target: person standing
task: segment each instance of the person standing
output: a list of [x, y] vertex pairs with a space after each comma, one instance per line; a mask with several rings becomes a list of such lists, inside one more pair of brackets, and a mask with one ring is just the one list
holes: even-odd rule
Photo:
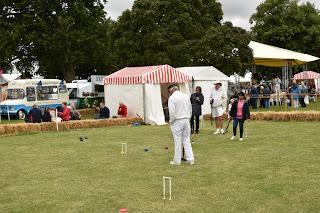
[[300, 83], [300, 88], [301, 94], [299, 98], [299, 100], [301, 107], [306, 107], [305, 98], [307, 96], [308, 90], [307, 86], [305, 85], [303, 81]]
[[257, 89], [256, 85], [253, 85], [250, 91], [250, 101], [253, 108], [253, 109], [257, 109], [257, 103], [259, 96], [259, 91]]
[[280, 100], [281, 88], [281, 84], [282, 82], [280, 78], [278, 76], [275, 80], [274, 84], [274, 88], [276, 95], [276, 104], [280, 105], [281, 101]]
[[233, 135], [230, 140], [234, 140], [236, 138], [237, 128], [237, 127], [239, 123], [240, 135], [240, 141], [243, 141], [244, 125], [245, 120], [250, 119], [250, 115], [249, 106], [245, 99], [245, 94], [242, 92], [240, 92], [238, 96], [239, 96], [238, 100], [233, 102], [230, 112], [230, 117], [232, 117], [233, 121]]
[[226, 106], [227, 96], [221, 87], [223, 85], [219, 82], [214, 84], [215, 86], [211, 94], [210, 101], [212, 112], [212, 116], [215, 120], [216, 128], [216, 132], [213, 134], [222, 134], [224, 133], [223, 126], [223, 115], [225, 110], [224, 108], [225, 104]]
[[264, 107], [265, 108], [269, 108], [270, 106], [270, 100], [271, 92], [268, 85], [265, 85], [263, 91]]
[[298, 87], [296, 82], [294, 82], [290, 90], [291, 94], [292, 94], [293, 104], [295, 110], [298, 110], [299, 106], [299, 100], [301, 92], [301, 90], [299, 86]]
[[181, 165], [182, 148], [181, 146], [183, 145], [185, 151], [186, 159], [188, 164], [193, 165], [194, 163], [194, 159], [192, 147], [190, 141], [190, 120], [192, 112], [192, 108], [190, 100], [188, 96], [184, 93], [180, 92], [177, 85], [171, 85], [168, 89], [171, 96], [169, 97], [168, 104], [171, 130], [173, 135], [175, 151], [174, 152], [174, 159], [169, 163], [172, 165]]
[[202, 88], [199, 86], [196, 87], [196, 91], [193, 95], [192, 93], [190, 100], [192, 105], [192, 114], [190, 122], [191, 126], [191, 134], [195, 133], [194, 132], [194, 120], [196, 121], [196, 125], [195, 132], [197, 135], [199, 132], [199, 124], [200, 116], [202, 115], [202, 111], [201, 106], [203, 105], [204, 101], [204, 97], [202, 93]]

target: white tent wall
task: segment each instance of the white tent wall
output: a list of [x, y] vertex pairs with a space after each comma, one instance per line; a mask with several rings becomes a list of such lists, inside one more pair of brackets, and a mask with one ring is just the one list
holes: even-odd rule
[[147, 115], [145, 121], [147, 124], [156, 125], [162, 125], [166, 124], [162, 106], [161, 93], [161, 88], [160, 84], [145, 84], [145, 105], [146, 109], [145, 111]]
[[[119, 102], [123, 102], [128, 108], [128, 116], [136, 116], [137, 113], [142, 117], [144, 117], [144, 112], [146, 113], [145, 122], [152, 125], [162, 125], [166, 124], [164, 115], [163, 111], [161, 95], [161, 84], [145, 84], [143, 87], [143, 84], [135, 84], [131, 85], [105, 85], [105, 99], [106, 105], [110, 110], [110, 116], [116, 116], [118, 110]], [[181, 91], [189, 95], [189, 88], [188, 84], [182, 83], [183, 84], [178, 84]], [[144, 110], [144, 97], [145, 99], [145, 108]], [[145, 91], [145, 97], [143, 94]]]
[[105, 91], [105, 98], [106, 106], [110, 109], [110, 113], [111, 117], [117, 115], [118, 110], [119, 102], [121, 102], [125, 103], [128, 107], [128, 115], [131, 116], [136, 116], [136, 113], [143, 117], [143, 88], [142, 84], [136, 84], [132, 85], [105, 85], [104, 89]]

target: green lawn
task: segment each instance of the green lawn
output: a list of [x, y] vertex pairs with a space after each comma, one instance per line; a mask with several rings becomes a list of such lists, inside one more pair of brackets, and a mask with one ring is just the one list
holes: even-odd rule
[[[275, 212], [320, 212], [320, 144], [319, 140], [320, 124], [314, 123], [250, 122], [248, 128], [248, 138], [243, 142], [229, 140], [230, 135], [213, 136], [211, 126], [207, 123], [201, 134], [195, 136], [194, 150], [196, 162], [194, 166], [183, 165], [179, 167], [170, 166], [169, 161], [172, 157], [173, 145], [168, 126], [160, 127], [126, 127], [91, 129], [58, 133], [45, 133], [0, 137], [0, 212], [118, 212], [120, 207], [127, 207], [130, 212]], [[162, 197], [162, 176], [172, 176], [173, 200], [163, 202]], [[121, 157], [121, 142], [128, 143], [128, 156]], [[88, 136], [88, 140], [84, 142], [79, 141], [79, 136]], [[169, 145], [169, 157], [164, 148]], [[144, 152], [145, 147], [149, 148], [150, 152]]]

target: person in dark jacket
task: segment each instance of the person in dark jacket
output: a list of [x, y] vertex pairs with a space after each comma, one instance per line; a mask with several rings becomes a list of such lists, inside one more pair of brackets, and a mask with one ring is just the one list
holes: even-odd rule
[[97, 119], [103, 119], [110, 118], [110, 111], [103, 101], [102, 103], [101, 101], [99, 109], [99, 114], [94, 118]]
[[42, 118], [43, 122], [51, 122], [52, 120], [50, 113], [48, 109], [45, 109], [44, 113]]
[[240, 133], [240, 141], [243, 141], [244, 125], [245, 120], [250, 119], [250, 115], [249, 106], [245, 99], [245, 94], [242, 92], [241, 92], [237, 95], [239, 96], [238, 100], [233, 102], [230, 112], [230, 116], [233, 120], [233, 135], [230, 140], [234, 140], [236, 136], [237, 128], [237, 127], [239, 123]]
[[199, 132], [199, 121], [201, 114], [202, 116], [202, 111], [201, 106], [203, 105], [204, 101], [204, 97], [202, 93], [202, 88], [199, 86], [196, 87], [196, 91], [195, 93], [191, 95], [190, 99], [192, 106], [192, 114], [190, 122], [191, 126], [191, 134], [193, 134], [194, 132], [194, 120], [196, 120], [196, 125], [195, 132], [197, 135]]
[[253, 109], [257, 109], [257, 103], [259, 96], [259, 92], [256, 86], [254, 85], [253, 85], [250, 91], [250, 102], [253, 108]]
[[41, 123], [42, 121], [42, 114], [41, 110], [36, 106], [38, 105], [33, 105], [33, 108], [31, 109], [29, 113], [30, 121], [32, 123]]
[[270, 106], [270, 98], [271, 92], [267, 84], [266, 86], [265, 84], [263, 92], [264, 108], [269, 108]]

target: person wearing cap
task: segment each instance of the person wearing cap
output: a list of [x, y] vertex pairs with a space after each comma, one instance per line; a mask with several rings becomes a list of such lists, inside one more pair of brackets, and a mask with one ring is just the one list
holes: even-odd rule
[[226, 93], [222, 90], [221, 85], [222, 87], [222, 83], [218, 82], [214, 84], [216, 86], [215, 87], [211, 93], [210, 101], [212, 112], [212, 116], [215, 120], [216, 128], [216, 132], [213, 134], [222, 134], [224, 133], [223, 126], [223, 115], [225, 111], [224, 106], [226, 105], [227, 97]]
[[186, 159], [188, 164], [193, 165], [194, 163], [194, 159], [192, 147], [190, 141], [190, 120], [192, 112], [192, 108], [190, 98], [185, 94], [180, 91], [179, 90], [177, 85], [171, 85], [168, 89], [171, 96], [169, 97], [168, 104], [171, 130], [173, 135], [175, 148], [173, 161], [170, 162], [171, 165], [181, 165], [182, 148], [181, 146], [183, 145], [185, 151]]

